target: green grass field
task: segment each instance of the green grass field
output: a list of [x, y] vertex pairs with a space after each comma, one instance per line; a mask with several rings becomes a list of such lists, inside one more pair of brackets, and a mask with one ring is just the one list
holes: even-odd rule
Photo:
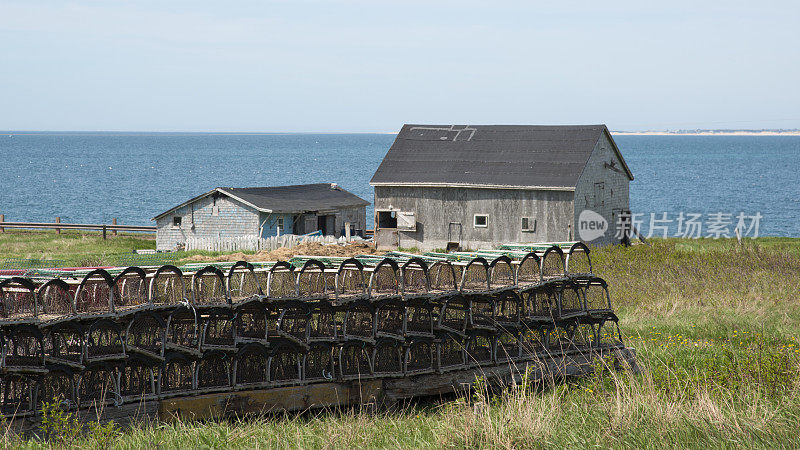
[[0, 234], [0, 259], [15, 258], [38, 260], [56, 260], [72, 266], [93, 265], [107, 264], [115, 256], [141, 249], [155, 249], [155, 236], [151, 234], [120, 234], [114, 237], [109, 231], [107, 239], [103, 241], [101, 233], [91, 233], [71, 231], [62, 231], [61, 235], [53, 231], [7, 231]]
[[607, 279], [628, 345], [636, 347], [644, 373], [638, 375], [602, 370], [596, 376], [546, 388], [521, 386], [494, 397], [478, 394], [456, 400], [408, 406], [400, 412], [369, 413], [356, 410], [313, 412], [304, 414], [197, 423], [156, 424], [108, 433], [101, 432], [66, 442], [19, 441], [7, 435], [2, 442], [7, 446], [71, 445], [76, 447], [153, 448], [213, 447], [264, 448], [480, 447], [505, 448], [618, 447], [714, 447], [800, 448], [800, 394], [800, 239], [764, 238], [737, 244], [735, 240], [653, 240], [652, 246], [616, 247], [593, 250], [594, 272]]
[[[71, 231], [62, 231], [61, 235], [53, 231], [7, 231], [0, 234], [0, 268], [4, 261], [9, 261], [9, 265], [20, 264], [32, 264], [32, 267], [63, 267], [86, 266], [143, 265], [151, 265], [148, 261], [153, 260], [153, 265], [166, 264], [166, 261], [159, 262], [160, 256], [140, 256], [138, 262], [133, 255], [134, 250], [151, 250], [156, 248], [155, 236], [151, 234], [120, 233], [115, 237], [109, 232], [105, 241], [101, 234]], [[184, 259], [195, 255], [218, 256], [223, 252], [196, 251], [178, 252], [166, 255]], [[126, 264], [121, 258], [135, 258]], [[16, 262], [11, 260], [26, 260]], [[255, 253], [244, 251], [249, 254]]]

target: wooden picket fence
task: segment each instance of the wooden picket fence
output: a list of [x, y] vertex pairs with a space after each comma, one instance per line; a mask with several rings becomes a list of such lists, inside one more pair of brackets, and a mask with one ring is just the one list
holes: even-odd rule
[[[277, 236], [262, 238], [258, 236], [246, 236], [219, 238], [188, 238], [186, 242], [186, 246], [185, 250], [228, 251], [271, 251], [282, 247], [286, 247], [290, 248], [303, 243], [317, 242], [323, 244], [344, 244], [348, 242], [347, 238], [343, 236], [339, 238], [332, 236], [307, 236], [286, 234], [288, 235]], [[349, 241], [362, 240], [358, 237], [353, 237]]]

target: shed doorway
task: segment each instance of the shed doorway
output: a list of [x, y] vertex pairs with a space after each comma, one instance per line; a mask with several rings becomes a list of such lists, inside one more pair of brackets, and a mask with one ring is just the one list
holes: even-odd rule
[[330, 234], [334, 234], [334, 222], [335, 216], [331, 215], [317, 215], [317, 230], [319, 230], [324, 237]]

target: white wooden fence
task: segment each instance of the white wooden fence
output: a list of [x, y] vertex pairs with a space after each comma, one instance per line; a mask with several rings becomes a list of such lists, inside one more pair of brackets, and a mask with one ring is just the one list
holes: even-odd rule
[[[338, 238], [331, 236], [305, 236], [288, 234], [286, 235], [263, 238], [256, 236], [248, 236], [217, 238], [187, 238], [185, 250], [227, 251], [271, 251], [283, 247], [288, 247], [290, 248], [303, 243], [315, 242], [323, 244], [344, 244], [349, 241], [344, 236]], [[363, 240], [359, 237], [352, 237], [350, 241], [359, 240]]]

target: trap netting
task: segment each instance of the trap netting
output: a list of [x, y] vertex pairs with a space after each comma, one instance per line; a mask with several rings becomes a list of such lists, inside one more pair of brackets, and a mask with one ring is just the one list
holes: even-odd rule
[[263, 294], [263, 292], [253, 265], [244, 261], [239, 261], [232, 266], [229, 270], [226, 279], [228, 295], [233, 303], [237, 303], [243, 300], [248, 299]]
[[81, 271], [54, 278], [10, 277], [0, 280], [0, 409], [5, 416], [36, 414], [38, 401], [58, 399], [65, 408], [115, 405], [239, 389], [263, 389], [325, 382], [423, 375], [529, 361], [571, 352], [601, 352], [623, 346], [607, 283], [593, 274], [587, 246], [575, 244], [566, 253], [557, 245], [536, 250], [419, 255], [391, 254], [384, 257], [308, 258], [264, 264], [239, 262], [230, 266], [182, 267], [167, 265], [155, 268], [126, 267]]

